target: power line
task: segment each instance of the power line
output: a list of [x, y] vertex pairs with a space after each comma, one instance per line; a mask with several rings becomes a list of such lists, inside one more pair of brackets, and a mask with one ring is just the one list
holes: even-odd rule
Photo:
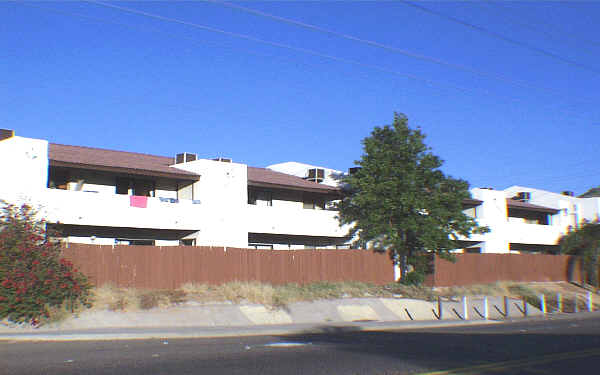
[[[364, 63], [331, 55], [323, 54], [317, 51], [292, 46], [281, 43], [268, 41], [243, 34], [235, 33], [190, 22], [158, 15], [133, 9], [110, 4], [106, 4], [98, 1], [88, 0], [87, 2], [121, 10], [127, 12], [141, 15], [169, 22], [173, 22], [202, 29], [245, 39], [265, 44], [288, 49], [309, 54], [339, 62], [347, 63], [401, 76], [426, 83], [433, 86], [441, 83], [454, 89], [465, 92], [479, 93], [473, 89], [463, 87], [451, 84], [447, 82], [426, 79], [413, 75], [396, 71], [379, 66]], [[84, 15], [77, 13], [71, 13], [50, 8], [42, 7], [30, 4], [21, 3], [21, 4], [51, 11], [58, 13], [62, 13], [90, 19], [99, 22], [107, 22], [133, 29], [140, 29], [143, 31], [149, 31], [141, 28], [118, 22]], [[158, 29], [154, 29], [149, 32], [159, 32], [178, 37], [182, 36], [193, 41], [208, 44], [218, 45], [217, 43], [197, 40], [186, 36], [167, 32]], [[581, 117], [581, 113], [564, 109], [560, 111], [571, 113]], [[263, 54], [257, 53], [253, 51], [242, 49], [246, 52], [260, 56], [266, 56]], [[518, 103], [523, 101], [514, 97], [508, 97], [509, 100]], [[480, 89], [487, 94], [491, 94], [488, 90]], [[313, 64], [301, 63], [305, 65], [314, 66]]]
[[[298, 47], [278, 42], [269, 41], [248, 35], [224, 30], [200, 24], [155, 14], [139, 10], [106, 3], [95, 0], [83, 0], [91, 3], [111, 8], [160, 20], [184, 25], [201, 29], [202, 30], [213, 32], [264, 44], [317, 56], [323, 58], [368, 68], [405, 77], [432, 85], [436, 85], [438, 81], [426, 79], [410, 74], [400, 72], [375, 65], [368, 64], [353, 60], [322, 53], [314, 50]], [[445, 85], [464, 92], [476, 92], [473, 89], [459, 86], [445, 82]], [[562, 109], [562, 111], [571, 113], [580, 116], [580, 112]], [[523, 102], [515, 97], [509, 97], [509, 99], [515, 102]], [[482, 89], [486, 94], [490, 94], [489, 90]]]
[[311, 30], [335, 36], [374, 47], [401, 54], [408, 57], [441, 65], [468, 72], [483, 77], [493, 78], [508, 83], [531, 89], [539, 90], [549, 92], [553, 94], [559, 94], [554, 89], [536, 87], [531, 85], [526, 82], [513, 79], [503, 75], [482, 71], [465, 65], [449, 62], [433, 57], [413, 52], [408, 50], [385, 44], [375, 41], [358, 37], [348, 34], [336, 31], [312, 24], [307, 23], [288, 18], [275, 15], [224, 1], [216, 0], [207, 0], [207, 1], [220, 4], [224, 6], [239, 10], [259, 16], [305, 28]]
[[546, 50], [511, 38], [481, 26], [476, 25], [452, 16], [445, 14], [406, 0], [398, 0], [400, 1], [408, 6], [415, 8], [426, 13], [434, 15], [450, 21], [495, 38], [526, 49], [530, 50], [572, 66], [577, 67], [600, 75], [600, 71], [596, 68], [561, 56], [552, 52]]
[[[322, 53], [314, 50], [271, 41], [244, 34], [229, 31], [200, 24], [163, 16], [135, 9], [120, 6], [106, 3], [94, 0], [82, 0], [87, 2], [111, 8], [168, 22], [176, 23], [208, 31], [263, 44], [304, 53], [327, 59], [354, 65], [366, 67], [384, 72], [393, 74], [434, 85], [438, 82], [442, 82], [421, 78], [411, 74], [401, 72], [375, 65], [363, 63], [359, 61]], [[455, 85], [444, 81], [444, 84], [461, 91], [473, 91], [472, 89]]]
[[[523, 22], [511, 17], [510, 18], [505, 16], [504, 18], [508, 19], [511, 23], [544, 35], [549, 38], [555, 40], [565, 39], [569, 39], [580, 42], [585, 42], [596, 46], [600, 46], [600, 42], [583, 37], [579, 35], [578, 36], [574, 36], [568, 33], [554, 33], [544, 28], [532, 25], [531, 23]], [[494, 2], [493, 5], [496, 7], [504, 8], [505, 12], [512, 12], [504, 3], [500, 2]], [[485, 0], [481, 2], [489, 7], [492, 7], [492, 1], [485, 1]]]

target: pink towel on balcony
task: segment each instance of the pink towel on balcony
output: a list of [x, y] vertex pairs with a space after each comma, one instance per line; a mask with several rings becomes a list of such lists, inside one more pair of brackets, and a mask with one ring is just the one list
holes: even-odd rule
[[147, 207], [147, 197], [145, 196], [139, 196], [133, 195], [131, 196], [130, 197], [130, 206], [134, 207], [145, 208]]

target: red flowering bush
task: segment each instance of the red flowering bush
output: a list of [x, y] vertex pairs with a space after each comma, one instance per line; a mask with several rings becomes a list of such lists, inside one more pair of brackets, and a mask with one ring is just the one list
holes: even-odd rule
[[14, 322], [27, 322], [37, 326], [42, 318], [48, 317], [51, 308], [59, 307], [66, 303], [72, 307], [76, 304], [89, 305], [90, 284], [85, 276], [74, 268], [71, 262], [62, 258], [60, 243], [49, 236], [44, 220], [36, 220], [34, 210], [25, 204], [19, 207], [9, 204], [4, 204], [0, 211], [0, 319], [7, 318]]

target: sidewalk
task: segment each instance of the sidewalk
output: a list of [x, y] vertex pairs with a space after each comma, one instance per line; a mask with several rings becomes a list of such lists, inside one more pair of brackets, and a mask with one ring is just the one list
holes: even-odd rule
[[[469, 300], [467, 306], [468, 320], [463, 320], [463, 304], [459, 301], [444, 301], [442, 305], [442, 320], [438, 320], [438, 307], [436, 302], [408, 299], [354, 298], [294, 303], [283, 309], [272, 309], [262, 305], [248, 304], [187, 304], [165, 309], [155, 309], [131, 312], [89, 311], [59, 323], [37, 328], [26, 326], [0, 326], [0, 340], [49, 340], [56, 341], [132, 339], [153, 338], [215, 337], [312, 332], [323, 332], [343, 330], [409, 329], [470, 324], [487, 324], [510, 318], [524, 318], [521, 300], [509, 300], [508, 316], [504, 316], [504, 300], [499, 297], [489, 297], [488, 302], [489, 321], [483, 319], [483, 298]], [[542, 312], [529, 304], [528, 316], [541, 316]]]

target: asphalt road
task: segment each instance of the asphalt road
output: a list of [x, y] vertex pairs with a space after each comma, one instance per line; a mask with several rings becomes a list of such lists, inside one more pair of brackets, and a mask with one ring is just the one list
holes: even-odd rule
[[290, 336], [260, 336], [233, 338], [63, 342], [0, 342], [0, 375], [26, 374], [64, 375], [69, 374], [170, 374], [245, 374], [372, 374], [381, 375], [416, 374], [600, 374], [600, 314], [583, 316], [491, 325], [411, 330], [366, 332], [336, 329], [320, 334], [298, 334]]

